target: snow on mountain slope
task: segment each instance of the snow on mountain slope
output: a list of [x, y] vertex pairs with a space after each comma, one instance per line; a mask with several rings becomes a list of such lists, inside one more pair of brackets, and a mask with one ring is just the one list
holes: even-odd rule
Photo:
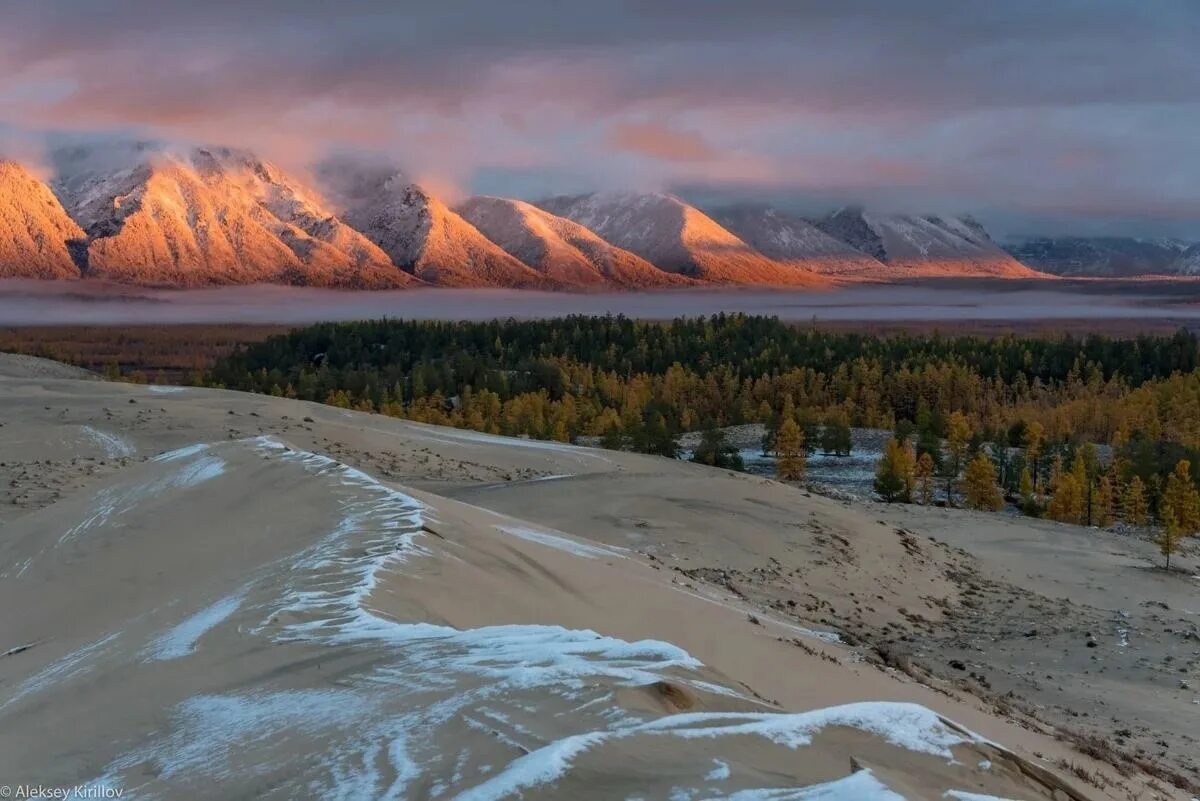
[[1175, 240], [1161, 240], [1126, 237], [1038, 237], [1015, 242], [1006, 248], [1014, 257], [1036, 268], [1052, 274], [1068, 276], [1123, 277], [1143, 275], [1161, 275], [1194, 274], [1200, 267], [1200, 262], [1189, 267], [1186, 255], [1188, 243]]
[[1044, 275], [1020, 263], [994, 243], [979, 222], [969, 217], [957, 218], [933, 216], [883, 215], [868, 213], [857, 207], [846, 207], [813, 223], [822, 231], [868, 255], [913, 276], [1033, 278]]
[[1200, 242], [1189, 247], [1180, 255], [1179, 259], [1175, 262], [1173, 267], [1175, 274], [1182, 275], [1200, 275]]
[[575, 221], [612, 244], [633, 252], [663, 270], [714, 283], [819, 287], [828, 285], [828, 279], [800, 267], [775, 261], [758, 252], [697, 209], [670, 195], [654, 193], [601, 193], [581, 196], [552, 198], [538, 204], [543, 210]]
[[324, 163], [317, 173], [330, 200], [342, 211], [342, 218], [385, 251], [395, 263], [433, 284], [452, 287], [498, 287], [548, 289], [561, 288], [563, 284], [550, 276], [541, 274], [507, 253], [434, 196], [393, 169], [338, 160]]
[[716, 210], [712, 215], [715, 220], [760, 252], [775, 260], [797, 264], [820, 274], [842, 278], [869, 279], [882, 279], [893, 276], [896, 271], [876, 259], [825, 233], [808, 221], [767, 207], [755, 206], [736, 206]]
[[83, 239], [84, 234], [45, 185], [21, 166], [11, 161], [0, 161], [0, 278], [79, 278], [80, 272], [71, 257], [69, 243]]
[[610, 284], [625, 288], [643, 288], [686, 285], [691, 283], [683, 276], [663, 271], [634, 253], [612, 245], [578, 223], [552, 214], [523, 201], [504, 198], [482, 196], [469, 199], [455, 210], [504, 251], [540, 272], [564, 283], [584, 287], [596, 287]]
[[393, 265], [384, 252], [323, 209], [311, 194], [270, 164], [241, 151], [197, 148], [178, 153], [156, 147], [132, 151], [126, 163], [94, 168], [87, 153], [63, 153], [54, 189], [89, 237], [85, 275], [138, 283], [190, 286], [210, 284], [274, 282], [353, 288], [384, 288], [411, 285], [416, 281]]

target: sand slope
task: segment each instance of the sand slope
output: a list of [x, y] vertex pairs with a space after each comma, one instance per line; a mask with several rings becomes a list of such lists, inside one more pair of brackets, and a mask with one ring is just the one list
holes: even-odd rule
[[[668, 568], [665, 559], [704, 553], [735, 566], [775, 559], [812, 561], [812, 597], [873, 596], [884, 619], [901, 603], [932, 614], [956, 595], [937, 547], [911, 545], [855, 510], [777, 484], [657, 459], [417, 425], [293, 401], [218, 391], [134, 386], [34, 376], [0, 378], [0, 445], [16, 464], [39, 458], [49, 479], [87, 462], [98, 467], [51, 499], [29, 500], [6, 517], [0, 544], [0, 605], [0, 689], [0, 776], [47, 785], [99, 782], [137, 797], [418, 798], [973, 798], [1124, 798], [1146, 784], [1112, 775], [1108, 792], [1053, 774], [1057, 757], [1106, 771], [1052, 738], [1004, 720], [972, 696], [930, 689], [899, 673], [880, 670], [790, 613], [751, 605], [726, 583]], [[781, 514], [796, 525], [770, 534]]]

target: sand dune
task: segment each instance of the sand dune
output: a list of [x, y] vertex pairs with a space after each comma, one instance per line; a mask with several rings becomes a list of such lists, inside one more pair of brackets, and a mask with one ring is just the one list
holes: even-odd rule
[[[1034, 799], [1151, 798], [1144, 776], [1123, 776], [969, 694], [926, 686], [900, 671], [880, 669], [809, 614], [757, 605], [728, 581], [682, 567], [699, 552], [730, 566], [814, 562], [804, 581], [812, 598], [835, 604], [857, 592], [883, 621], [958, 604], [954, 558], [927, 541], [916, 547], [857, 510], [771, 482], [648, 457], [474, 434], [274, 398], [211, 390], [155, 388], [53, 377], [18, 366], [0, 370], [0, 443], [11, 465], [41, 460], [46, 480], [96, 464], [55, 496], [29, 496], [4, 518], [0, 555], [0, 777], [11, 784], [104, 786], [140, 798], [453, 798]], [[1103, 790], [1059, 771], [1057, 759], [1073, 761], [1109, 783]]]

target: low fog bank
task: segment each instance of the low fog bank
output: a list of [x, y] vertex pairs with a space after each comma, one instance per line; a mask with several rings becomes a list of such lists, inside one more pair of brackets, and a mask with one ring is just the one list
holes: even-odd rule
[[568, 314], [619, 314], [648, 320], [731, 312], [771, 315], [787, 320], [829, 322], [940, 322], [953, 323], [1064, 320], [1163, 321], [1200, 322], [1200, 283], [1114, 284], [1058, 284], [1049, 289], [1044, 282], [995, 282], [854, 286], [823, 292], [736, 289], [630, 293], [570, 294], [507, 290], [460, 290], [432, 289], [372, 292], [352, 292], [273, 286], [228, 287], [190, 290], [157, 290], [91, 282], [48, 282], [0, 280], [0, 325], [227, 323], [273, 323], [288, 324], [386, 317], [416, 319], [481, 320], [508, 317], [523, 319], [556, 317]]

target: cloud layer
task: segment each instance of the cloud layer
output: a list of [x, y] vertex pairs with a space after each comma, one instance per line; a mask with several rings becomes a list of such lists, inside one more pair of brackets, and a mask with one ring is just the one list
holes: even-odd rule
[[444, 187], [530, 195], [613, 187], [679, 188], [720, 197], [764, 193], [798, 205], [853, 200], [884, 206], [976, 210], [1016, 229], [1039, 217], [1071, 225], [1177, 232], [1200, 237], [1200, 47], [1200, 5], [1192, 0], [1005, 0], [843, 0], [836, 2], [678, 0], [563, 3], [556, 0], [516, 0], [506, 3], [266, 0], [256, 3], [45, 0], [6, 9], [0, 48], [0, 147], [27, 149], [35, 132], [132, 130], [170, 138], [247, 145], [294, 168], [336, 148], [379, 151], [400, 160], [413, 174]]

